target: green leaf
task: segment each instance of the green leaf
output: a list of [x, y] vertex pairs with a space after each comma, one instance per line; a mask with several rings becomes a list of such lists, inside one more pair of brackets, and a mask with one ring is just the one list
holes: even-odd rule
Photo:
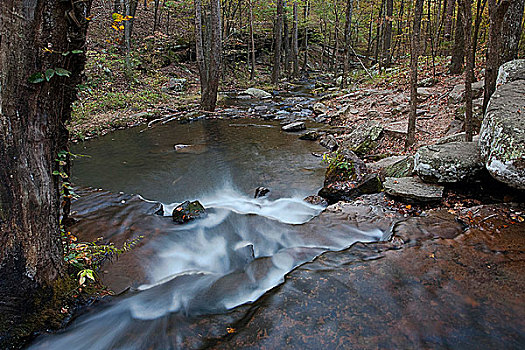
[[47, 81], [51, 81], [50, 80], [55, 74], [55, 70], [53, 69], [47, 69], [45, 72], [45, 77]]
[[71, 53], [75, 54], [79, 54], [83, 53], [83, 50], [72, 50]]
[[55, 70], [57, 75], [59, 76], [63, 76], [70, 77], [71, 73], [71, 72], [65, 69], [61, 68], [56, 68], [56, 70]]
[[45, 78], [43, 73], [39, 72], [31, 75], [28, 79], [29, 82], [35, 84], [40, 83], [45, 81]]
[[72, 52], [69, 51], [65, 51], [67, 52], [62, 53], [62, 56], [67, 56]]

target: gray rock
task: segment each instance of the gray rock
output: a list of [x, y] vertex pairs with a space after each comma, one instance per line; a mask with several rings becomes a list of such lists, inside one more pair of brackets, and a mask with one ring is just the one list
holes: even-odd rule
[[419, 87], [430, 87], [434, 86], [437, 82], [437, 80], [431, 77], [429, 78], [428, 78], [421, 80], [418, 84]]
[[419, 149], [415, 156], [414, 171], [426, 182], [449, 183], [472, 182], [478, 180], [481, 173], [484, 167], [481, 158], [477, 142], [452, 142], [447, 144], [425, 146]]
[[454, 134], [446, 136], [445, 136], [437, 140], [435, 144], [438, 145], [444, 144], [452, 142], [460, 142], [465, 141], [466, 137], [466, 133], [465, 132], [462, 132]]
[[313, 131], [308, 131], [299, 137], [299, 139], [304, 140], [312, 141], [316, 141], [319, 137], [319, 135], [317, 131], [315, 131], [311, 130]]
[[168, 91], [169, 90], [177, 92], [182, 92], [186, 90], [187, 88], [187, 79], [181, 78], [180, 79], [176, 78], [170, 78], [168, 82], [165, 87]]
[[462, 121], [454, 119], [455, 120], [452, 120], [447, 129], [445, 135], [448, 136], [456, 134], [462, 132], [464, 125], [464, 124]]
[[342, 147], [349, 150], [354, 152], [358, 155], [365, 155], [377, 146], [377, 142], [380, 138], [383, 132], [383, 127], [378, 123], [371, 122], [367, 122], [359, 126], [351, 131], [350, 133], [343, 136]]
[[262, 99], [268, 99], [272, 98], [272, 94], [269, 93], [263, 90], [255, 88], [250, 88], [240, 93], [240, 95], [247, 95], [253, 98]]
[[339, 181], [326, 185], [319, 191], [318, 195], [326, 199], [331, 204], [336, 203], [342, 200], [349, 201], [361, 195], [377, 193], [381, 192], [383, 188], [382, 183], [377, 174], [366, 174], [353, 181]]
[[313, 112], [318, 115], [322, 114], [326, 114], [329, 110], [329, 109], [325, 104], [318, 102], [319, 103], [315, 103], [313, 107]]
[[414, 156], [392, 156], [394, 157], [389, 157], [374, 163], [368, 164], [368, 168], [372, 171], [378, 172], [381, 179], [385, 179], [387, 177], [396, 177], [394, 178], [411, 176], [413, 172], [414, 166]]
[[[461, 84], [455, 86], [449, 95], [449, 101], [448, 99], [449, 104], [458, 104], [465, 101], [465, 84]], [[479, 98], [483, 94], [484, 84], [484, 79], [479, 81], [472, 84], [472, 89], [473, 99]]]
[[287, 124], [283, 126], [282, 125], [282, 130], [288, 132], [295, 132], [307, 129], [304, 122], [294, 122], [292, 123]]
[[422, 87], [417, 89], [418, 100], [421, 102], [425, 100], [434, 95], [434, 93], [433, 89]]
[[320, 145], [326, 148], [331, 151], [334, 151], [338, 149], [339, 145], [336, 139], [333, 135], [328, 134], [321, 137], [320, 142], [319, 140]]
[[443, 196], [444, 187], [439, 185], [423, 183], [418, 177], [404, 177], [400, 178], [386, 177], [384, 184], [385, 191], [389, 196], [398, 197], [411, 201], [424, 202], [431, 202], [440, 201]]
[[520, 79], [501, 85], [491, 97], [483, 123], [481, 127], [479, 144], [483, 161], [488, 171], [495, 179], [515, 188], [525, 190], [525, 79]]
[[518, 60], [514, 60], [506, 63], [502, 65], [499, 69], [496, 85], [500, 85], [518, 80], [525, 80], [525, 59], [520, 59]]

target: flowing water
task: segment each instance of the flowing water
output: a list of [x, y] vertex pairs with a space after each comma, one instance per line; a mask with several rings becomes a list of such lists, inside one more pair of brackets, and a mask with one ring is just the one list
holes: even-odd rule
[[[282, 133], [278, 122], [243, 120], [209, 120], [184, 125], [174, 124], [161, 126], [142, 132], [138, 129], [125, 130], [75, 147], [73, 152], [89, 156], [77, 159], [73, 165], [74, 181], [77, 185], [90, 187], [80, 189], [81, 198], [73, 204], [74, 216], [81, 221], [72, 229], [84, 239], [95, 239], [100, 236], [107, 240], [121, 244], [127, 239], [145, 236], [138, 247], [101, 272], [106, 283], [118, 292], [131, 285], [133, 290], [78, 318], [71, 326], [58, 334], [40, 339], [32, 348], [73, 349], [143, 349], [159, 340], [174, 347], [185, 339], [173, 339], [172, 328], [176, 328], [181, 319], [204, 318], [208, 315], [224, 313], [238, 306], [256, 301], [263, 294], [281, 283], [288, 272], [326, 251], [341, 250], [359, 241], [364, 242], [376, 241], [384, 235], [379, 229], [361, 230], [344, 222], [331, 222], [317, 217], [323, 208], [302, 201], [305, 196], [313, 194], [321, 187], [325, 168], [312, 152], [323, 152], [317, 143], [298, 140], [297, 134]], [[175, 206], [183, 201], [197, 199], [208, 209], [205, 217], [184, 225], [175, 225], [169, 216]], [[272, 190], [266, 198], [253, 198], [254, 188], [264, 186]], [[140, 341], [129, 342], [130, 334], [140, 334]], [[177, 315], [177, 323], [171, 324], [169, 318]], [[157, 214], [160, 204], [165, 215]]]

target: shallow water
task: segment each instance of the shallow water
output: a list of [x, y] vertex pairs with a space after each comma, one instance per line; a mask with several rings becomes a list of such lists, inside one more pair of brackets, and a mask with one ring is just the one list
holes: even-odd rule
[[[283, 282], [285, 275], [301, 264], [310, 261], [324, 252], [341, 250], [357, 242], [377, 241], [385, 234], [379, 229], [361, 230], [343, 220], [327, 220], [317, 217], [323, 208], [303, 202], [303, 198], [316, 192], [322, 185], [324, 170], [319, 158], [311, 154], [323, 150], [315, 143], [298, 140], [298, 135], [281, 133], [279, 123], [248, 120], [214, 120], [183, 125], [177, 124], [165, 125], [141, 132], [137, 129], [127, 130], [76, 146], [73, 152], [90, 156], [77, 159], [73, 165], [74, 181], [80, 188], [81, 198], [73, 203], [74, 216], [80, 222], [71, 229], [85, 240], [93, 240], [100, 236], [119, 245], [127, 239], [145, 236], [138, 247], [101, 271], [104, 282], [118, 292], [132, 285], [132, 291], [80, 317], [60, 334], [40, 338], [32, 348], [74, 349], [142, 349], [156, 343], [154, 339], [164, 339], [161, 348], [174, 348], [198, 334], [190, 331], [173, 333], [180, 323], [191, 324], [196, 319], [205, 321], [209, 315], [224, 314], [236, 307], [256, 301], [261, 295]], [[175, 225], [169, 216], [175, 205], [187, 199], [198, 199], [207, 209], [206, 217], [184, 225]], [[272, 189], [268, 197], [253, 199], [253, 192], [258, 185]], [[165, 216], [155, 215], [161, 202]], [[129, 334], [139, 337], [141, 341], [129, 342]]]

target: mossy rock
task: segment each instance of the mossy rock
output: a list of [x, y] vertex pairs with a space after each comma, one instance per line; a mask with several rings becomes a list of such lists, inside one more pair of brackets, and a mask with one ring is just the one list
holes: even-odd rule
[[185, 201], [174, 209], [172, 213], [172, 217], [174, 222], [178, 224], [183, 224], [203, 216], [205, 215], [205, 209], [200, 202], [196, 201], [191, 202], [189, 201]]

